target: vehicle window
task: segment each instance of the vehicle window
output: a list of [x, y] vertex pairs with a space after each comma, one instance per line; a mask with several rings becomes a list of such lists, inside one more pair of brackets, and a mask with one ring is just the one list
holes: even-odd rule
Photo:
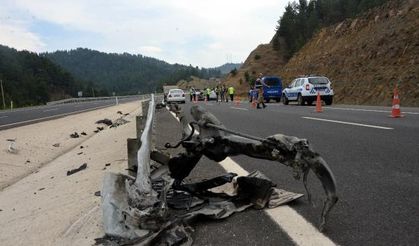
[[313, 78], [309, 78], [309, 83], [314, 84], [312, 85], [324, 84], [328, 84], [329, 82], [329, 80], [325, 77], [317, 77]]
[[301, 86], [303, 79], [298, 79], [295, 86], [297, 86], [295, 87]]
[[276, 79], [265, 79], [263, 80], [266, 85], [271, 86], [278, 86], [279, 84], [278, 80]]
[[295, 86], [296, 80], [293, 80], [289, 86], [290, 88], [291, 86], [291, 88]]
[[183, 92], [183, 91], [179, 89], [174, 89], [176, 90], [170, 90], [170, 93], [178, 94], [182, 94]]

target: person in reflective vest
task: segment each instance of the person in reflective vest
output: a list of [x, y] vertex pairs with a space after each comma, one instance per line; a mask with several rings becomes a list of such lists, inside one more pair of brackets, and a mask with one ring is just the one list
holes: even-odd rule
[[230, 97], [230, 100], [233, 101], [234, 101], [234, 95], [235, 91], [234, 87], [230, 86], [228, 89], [228, 93]]
[[206, 90], [207, 101], [211, 100], [210, 99], [211, 90], [212, 89], [208, 88]]
[[193, 87], [190, 87], [189, 89], [190, 99], [191, 103], [193, 101], [194, 91]]

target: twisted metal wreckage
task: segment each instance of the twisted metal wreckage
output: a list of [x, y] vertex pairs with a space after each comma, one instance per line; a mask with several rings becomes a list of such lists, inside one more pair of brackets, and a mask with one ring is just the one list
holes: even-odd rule
[[[326, 194], [319, 229], [323, 231], [326, 221], [327, 215], [338, 200], [336, 193], [336, 183], [332, 172], [324, 160], [312, 150], [307, 140], [279, 134], [264, 138], [256, 137], [226, 129], [216, 117], [200, 106], [193, 106], [190, 111], [194, 121], [188, 122], [178, 106], [170, 107], [179, 118], [183, 128], [182, 139], [176, 145], [166, 144], [165, 148], [175, 148], [182, 146], [185, 151], [173, 157], [159, 151], [150, 151], [150, 144], [144, 144], [151, 141], [151, 120], [154, 116], [154, 103], [151, 99], [146, 127], [141, 138], [142, 145], [138, 153], [139, 160], [136, 179], [128, 175], [108, 173], [105, 177], [102, 193], [102, 202], [104, 225], [106, 236], [97, 240], [97, 245], [110, 243], [122, 245], [132, 244], [139, 245], [159, 244], [170, 245], [188, 245], [192, 244], [190, 223], [200, 215], [215, 219], [221, 219], [252, 206], [256, 208], [274, 207], [298, 198], [303, 195], [277, 189], [267, 177], [257, 171], [245, 176], [238, 177], [233, 173], [196, 183], [185, 184], [184, 180], [203, 156], [218, 162], [223, 160], [227, 157], [243, 154], [251, 157], [276, 161], [292, 168], [295, 179], [302, 178], [310, 202], [311, 198], [307, 188], [307, 176], [311, 169], [321, 182]], [[210, 189], [234, 182], [235, 194], [217, 193]], [[150, 157], [154, 162], [150, 164]]]

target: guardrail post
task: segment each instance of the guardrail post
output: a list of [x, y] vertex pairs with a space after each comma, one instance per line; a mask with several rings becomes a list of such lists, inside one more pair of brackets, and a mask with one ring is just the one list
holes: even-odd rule
[[137, 135], [136, 135], [139, 140], [140, 138], [145, 126], [147, 118], [146, 115], [139, 115], [141, 116], [136, 116], [136, 131]]
[[127, 145], [128, 165], [128, 174], [133, 177], [136, 177], [136, 172], [138, 168], [138, 163], [137, 154], [138, 150], [141, 146], [141, 142], [139, 139], [135, 138], [128, 138], [127, 141]]
[[146, 101], [142, 101], [141, 105], [142, 107], [142, 115], [145, 116], [146, 116], [148, 112], [149, 102], [151, 101], [147, 100]]

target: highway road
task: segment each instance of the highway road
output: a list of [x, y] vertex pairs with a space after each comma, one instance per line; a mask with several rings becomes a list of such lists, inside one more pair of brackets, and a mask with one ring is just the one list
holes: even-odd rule
[[[12, 110], [6, 110], [0, 111], [0, 130], [6, 129], [38, 122], [57, 118], [101, 108], [112, 106], [116, 104], [116, 100], [110, 99], [112, 100], [94, 101], [62, 104], [45, 106], [41, 106], [24, 108], [20, 108]], [[133, 101], [138, 100], [138, 97], [132, 97], [128, 98], [117, 99], [120, 104], [121, 103]]]
[[[206, 221], [199, 224], [194, 235], [195, 243], [199, 245], [323, 245], [331, 244], [348, 245], [417, 245], [419, 238], [419, 144], [419, 108], [402, 108], [403, 118], [389, 118], [391, 107], [376, 107], [337, 105], [323, 108], [323, 113], [315, 113], [315, 106], [306, 106], [271, 104], [264, 110], [252, 109], [248, 103], [237, 105], [199, 102], [198, 104], [208, 109], [228, 128], [255, 136], [264, 137], [278, 133], [295, 136], [308, 139], [312, 146], [328, 163], [335, 175], [337, 181], [339, 201], [331, 213], [324, 233], [309, 231], [311, 225], [318, 226], [324, 195], [320, 184], [314, 175], [309, 175], [309, 185], [315, 204], [314, 208], [303, 198], [289, 205], [290, 209], [277, 216], [262, 211], [250, 210], [233, 216], [225, 220], [216, 222]], [[296, 192], [305, 193], [302, 182], [294, 180], [290, 168], [270, 161], [254, 159], [244, 156], [232, 157], [232, 161], [248, 171], [260, 170], [281, 188]], [[157, 141], [160, 147], [166, 142], [176, 142], [179, 138], [180, 127], [172, 115], [165, 110], [160, 110], [157, 116]], [[220, 165], [207, 159], [202, 159], [190, 177], [193, 180], [213, 177], [226, 172]], [[192, 104], [181, 105], [187, 113]]]
[[[336, 105], [324, 108], [323, 113], [316, 113], [314, 106], [285, 105], [273, 103], [263, 110], [253, 109], [247, 102], [237, 105], [230, 103], [197, 103], [206, 108], [216, 116], [227, 128], [260, 137], [264, 137], [278, 133], [306, 138], [328, 163], [335, 175], [337, 181], [339, 201], [330, 214], [324, 233], [317, 231], [324, 195], [320, 184], [313, 175], [309, 175], [309, 187], [316, 207], [311, 206], [304, 197], [294, 202], [274, 213], [263, 210], [248, 210], [221, 221], [200, 221], [193, 235], [195, 245], [328, 245], [332, 244], [347, 245], [417, 245], [419, 238], [419, 167], [419, 108], [401, 108], [405, 117], [396, 119], [389, 117], [391, 108], [387, 107], [379, 107]], [[241, 156], [237, 156], [223, 164], [224, 168], [219, 164], [204, 158], [200, 162], [189, 177], [188, 181], [210, 178], [225, 173], [227, 168], [233, 167], [240, 171], [260, 170], [281, 188], [295, 192], [305, 193], [302, 182], [293, 179], [291, 169], [278, 163]], [[46, 106], [8, 111], [0, 111], [0, 130], [64, 116], [98, 108], [115, 105], [115, 101], [97, 101], [85, 103]], [[158, 147], [162, 147], [167, 142], [176, 143], [180, 138], [180, 127], [176, 119], [165, 109], [160, 109], [157, 114], [155, 133]], [[181, 106], [187, 113], [193, 104], [188, 103]]]

